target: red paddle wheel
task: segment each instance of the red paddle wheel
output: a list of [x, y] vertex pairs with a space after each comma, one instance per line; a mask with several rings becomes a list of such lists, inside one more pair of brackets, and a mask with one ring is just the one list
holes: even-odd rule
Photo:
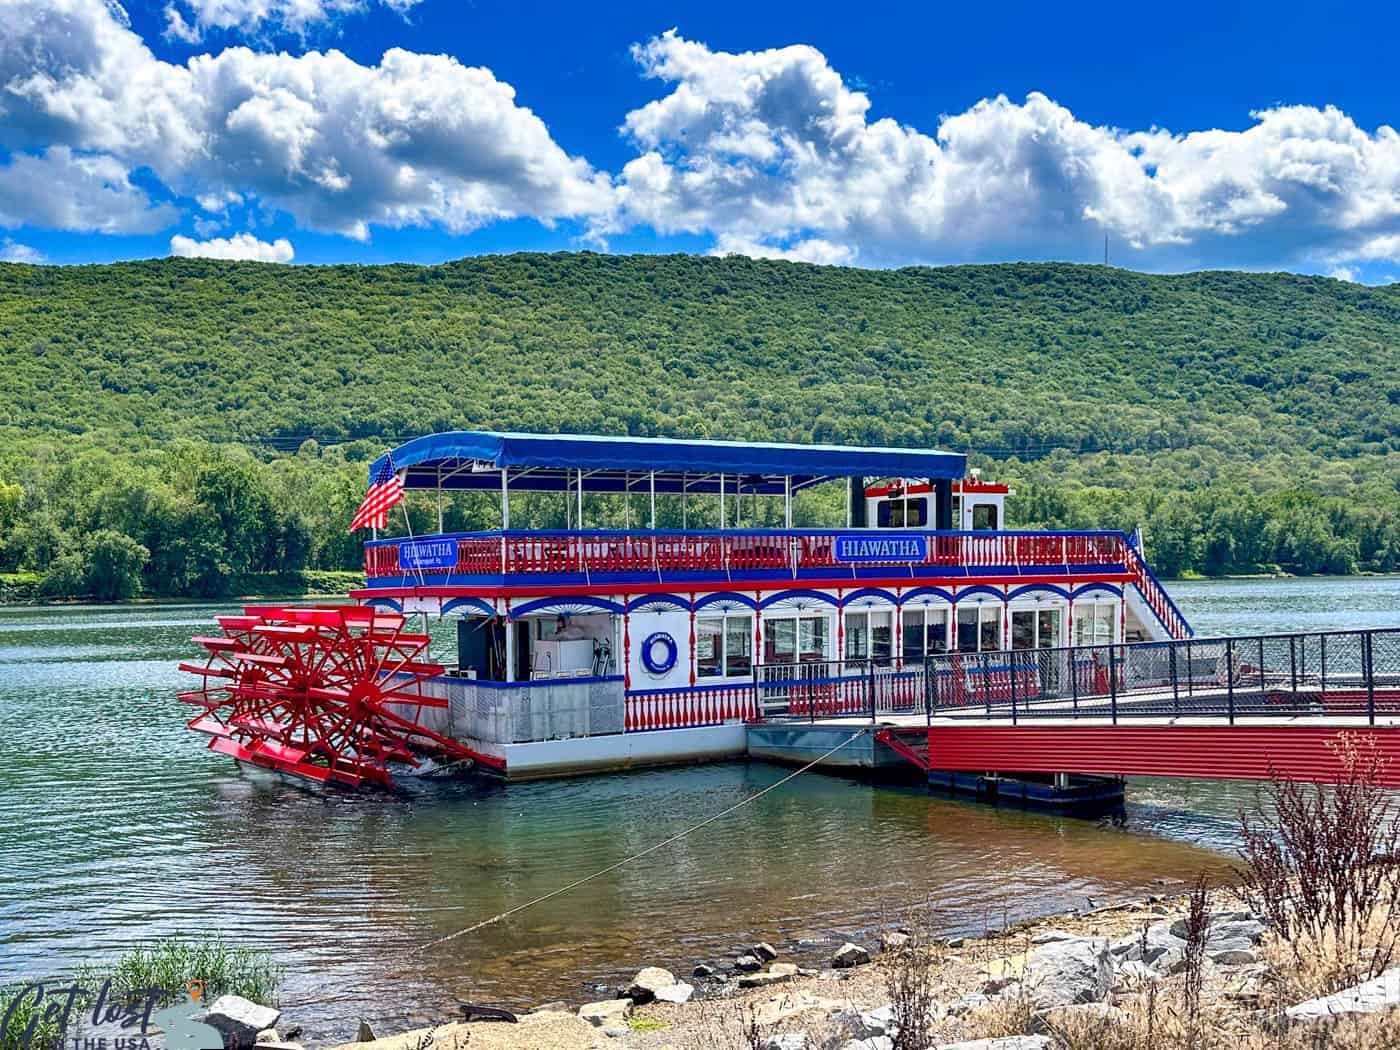
[[246, 607], [241, 615], [217, 616], [222, 636], [193, 638], [209, 652], [205, 665], [182, 663], [180, 669], [202, 677], [201, 687], [179, 694], [181, 700], [203, 709], [188, 726], [211, 737], [208, 749], [240, 760], [320, 782], [391, 785], [391, 765], [418, 768], [425, 757], [448, 761], [469, 760], [500, 768], [503, 761], [479, 754], [421, 723], [424, 710], [447, 708], [447, 700], [424, 693], [423, 682], [444, 672], [442, 665], [425, 660], [429, 636], [406, 633], [404, 616], [358, 605], [321, 607]]

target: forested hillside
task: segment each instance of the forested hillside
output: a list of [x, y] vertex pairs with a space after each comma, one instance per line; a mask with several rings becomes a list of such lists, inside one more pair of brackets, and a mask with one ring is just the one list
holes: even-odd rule
[[[964, 449], [1019, 486], [1013, 522], [1147, 528], [1149, 552], [1165, 571], [1338, 571], [1400, 568], [1400, 287], [1370, 288], [1322, 278], [1234, 273], [1150, 276], [1097, 266], [1013, 265], [874, 271], [731, 258], [577, 255], [481, 257], [433, 267], [291, 267], [185, 259], [84, 267], [0, 266], [0, 571], [36, 573], [52, 591], [209, 593], [233, 574], [355, 566], [355, 546], [342, 531], [363, 482], [362, 464], [389, 443], [430, 430], [477, 427], [918, 445]], [[126, 566], [121, 586], [110, 586], [108, 565]], [[453, 512], [472, 525], [472, 506]]]

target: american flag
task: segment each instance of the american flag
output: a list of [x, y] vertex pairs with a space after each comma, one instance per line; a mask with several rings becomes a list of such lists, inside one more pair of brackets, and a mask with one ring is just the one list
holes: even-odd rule
[[403, 495], [403, 485], [396, 472], [392, 456], [386, 455], [385, 459], [370, 485], [362, 502], [349, 527], [350, 533], [365, 527], [385, 528], [388, 509], [401, 500]]

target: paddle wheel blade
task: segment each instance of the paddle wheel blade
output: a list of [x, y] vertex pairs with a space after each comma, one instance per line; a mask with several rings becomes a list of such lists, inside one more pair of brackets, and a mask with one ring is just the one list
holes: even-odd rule
[[205, 664], [181, 663], [181, 669], [200, 678], [200, 686], [180, 692], [180, 701], [205, 709], [189, 722], [189, 729], [209, 737], [209, 750], [242, 761], [321, 783], [391, 786], [391, 765], [417, 766], [425, 757], [452, 762], [467, 760], [499, 767], [501, 760], [484, 757], [423, 723], [424, 712], [445, 709], [446, 700], [425, 693], [423, 683], [445, 671], [442, 665], [427, 659], [428, 635], [404, 633], [405, 617], [359, 606], [248, 606], [241, 614], [216, 617], [223, 635], [193, 638], [208, 653]]

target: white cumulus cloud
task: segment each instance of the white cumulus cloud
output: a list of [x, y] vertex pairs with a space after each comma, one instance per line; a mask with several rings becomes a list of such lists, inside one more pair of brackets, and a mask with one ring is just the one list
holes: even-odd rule
[[246, 232], [227, 238], [217, 238], [201, 241], [177, 234], [171, 238], [170, 247], [172, 255], [183, 257], [197, 257], [230, 260], [246, 260], [281, 263], [290, 263], [294, 257], [294, 248], [288, 239], [280, 238], [272, 242], [265, 242]]
[[422, 0], [172, 0], [165, 7], [167, 35], [191, 43], [198, 43], [209, 30], [235, 31], [244, 34], [256, 34], [270, 31], [303, 35], [313, 28], [331, 23], [346, 16], [360, 13], [377, 4], [403, 14]]
[[390, 49], [376, 66], [359, 64], [338, 51], [269, 54], [236, 47], [177, 64], [161, 61], [98, 0], [0, 0], [0, 146], [15, 148], [37, 141], [114, 158], [130, 170], [145, 167], [176, 194], [211, 201], [252, 196], [311, 228], [365, 239], [371, 226], [437, 225], [459, 234], [493, 221], [523, 216], [545, 221], [591, 214], [609, 205], [610, 179], [561, 149], [538, 116], [515, 101], [515, 90], [484, 68], [465, 66], [450, 57]]
[[0, 261], [33, 264], [42, 264], [45, 260], [45, 256], [38, 250], [9, 238], [4, 238], [0, 243]]
[[79, 153], [65, 146], [55, 146], [38, 155], [15, 153], [7, 165], [0, 165], [0, 227], [32, 225], [64, 230], [115, 234], [152, 232], [168, 225], [177, 217], [171, 206], [153, 204], [145, 192], [129, 180], [127, 165], [110, 155]]
[[874, 264], [1030, 257], [1090, 258], [1107, 233], [1143, 265], [1218, 262], [1249, 265], [1396, 257], [1400, 220], [1400, 137], [1388, 126], [1367, 132], [1339, 110], [1287, 105], [1257, 112], [1245, 131], [1128, 131], [1089, 124], [1043, 94], [985, 99], [926, 132], [887, 118], [870, 121], [868, 96], [851, 88], [820, 51], [803, 45], [754, 52], [722, 53], [670, 31], [632, 50], [644, 74], [671, 86], [667, 94], [627, 114], [623, 128], [640, 152], [621, 172], [618, 209], [595, 224], [598, 235], [639, 226], [670, 233], [712, 234], [719, 248], [785, 256], [809, 243], [831, 257]]

